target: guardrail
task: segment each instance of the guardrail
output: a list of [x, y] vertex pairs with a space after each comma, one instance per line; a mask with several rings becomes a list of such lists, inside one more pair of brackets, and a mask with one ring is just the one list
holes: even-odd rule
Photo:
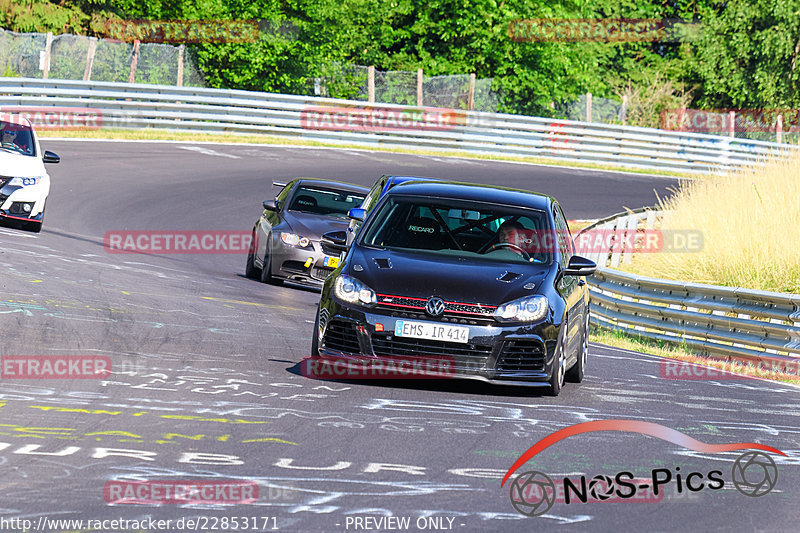
[[334, 131], [329, 128], [316, 128], [303, 119], [303, 115], [328, 108], [360, 109], [364, 113], [414, 112], [418, 108], [388, 104], [367, 104], [363, 102], [244, 91], [104, 82], [18, 78], [0, 78], [0, 109], [13, 112], [15, 108], [48, 107], [72, 107], [89, 108], [101, 113], [104, 128], [159, 128], [193, 132], [269, 134], [345, 144], [429, 150], [443, 150], [477, 154], [537, 157], [565, 161], [694, 174], [700, 174], [757, 164], [765, 158], [791, 148], [787, 145], [711, 135], [513, 115], [438, 109], [431, 112], [444, 114], [445, 127], [433, 131], [429, 128], [407, 127], [378, 128], [374, 131], [355, 131], [346, 124]]
[[598, 271], [588, 279], [590, 294], [591, 324], [666, 342], [683, 344], [696, 353], [757, 364], [780, 365], [797, 362], [800, 355], [800, 295], [666, 280], [635, 275], [606, 267], [630, 261], [632, 250], [625, 245], [633, 240], [626, 234], [656, 227], [661, 214], [657, 210], [641, 209], [600, 220], [578, 232], [576, 239], [584, 232], [600, 229], [613, 231], [614, 241], [607, 251], [587, 255], [598, 263]]

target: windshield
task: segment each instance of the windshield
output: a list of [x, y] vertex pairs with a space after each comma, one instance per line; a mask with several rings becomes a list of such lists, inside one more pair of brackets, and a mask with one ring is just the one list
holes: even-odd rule
[[382, 205], [361, 241], [362, 245], [387, 249], [418, 250], [452, 256], [507, 263], [548, 264], [553, 260], [552, 245], [554, 234], [548, 215], [542, 211], [461, 200], [411, 197], [391, 197]]
[[15, 152], [30, 156], [34, 156], [35, 152], [32, 132], [29, 126], [7, 121], [0, 121], [0, 147], [5, 151]]
[[304, 185], [297, 188], [289, 203], [289, 210], [336, 217], [345, 218], [351, 208], [359, 207], [366, 195], [346, 190], [308, 185]]

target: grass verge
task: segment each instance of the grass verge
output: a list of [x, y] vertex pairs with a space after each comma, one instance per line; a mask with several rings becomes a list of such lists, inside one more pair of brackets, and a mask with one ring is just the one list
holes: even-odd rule
[[752, 365], [742, 366], [732, 365], [726, 361], [708, 358], [692, 353], [687, 346], [655, 340], [597, 326], [590, 326], [590, 341], [622, 349], [634, 351], [694, 364], [702, 365], [755, 378], [778, 382], [800, 385], [800, 375], [781, 372], [763, 371]]
[[607, 171], [685, 178], [685, 174], [667, 171], [629, 168], [623, 166], [603, 165], [537, 157], [522, 157], [488, 154], [472, 154], [464, 152], [441, 150], [417, 150], [379, 146], [375, 147], [371, 146], [317, 141], [288, 137], [264, 135], [230, 134], [198, 133], [151, 129], [134, 130], [112, 129], [71, 131], [67, 130], [48, 130], [37, 132], [40, 138], [112, 139], [127, 140], [163, 140], [228, 144], [259, 144], [318, 147], [352, 149], [443, 157], [454, 157], [470, 159], [516, 162], [549, 166], [573, 167]]
[[761, 167], [748, 168], [722, 176], [682, 183], [673, 196], [659, 203], [665, 211], [661, 226], [665, 236], [672, 232], [682, 233], [688, 231], [699, 232], [703, 237], [701, 250], [689, 252], [681, 249], [665, 250], [659, 253], [635, 254], [631, 264], [623, 266], [625, 270], [645, 276], [781, 292], [800, 293], [800, 151], [772, 161]]

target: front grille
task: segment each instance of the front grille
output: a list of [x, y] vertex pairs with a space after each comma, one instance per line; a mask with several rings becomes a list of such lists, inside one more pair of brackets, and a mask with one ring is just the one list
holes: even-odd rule
[[354, 325], [340, 320], [333, 320], [328, 325], [323, 338], [323, 346], [327, 348], [351, 354], [360, 354], [360, 346]]
[[342, 251], [334, 249], [327, 245], [323, 242], [319, 242], [323, 253], [329, 256], [335, 257], [339, 257]]
[[327, 278], [334, 269], [327, 267], [313, 267], [311, 273], [311, 277], [318, 279], [323, 279]]
[[[324, 329], [327, 324], [329, 317], [329, 312], [327, 308], [322, 307], [319, 311], [319, 328]], [[319, 334], [316, 331], [315, 334]]]
[[434, 321], [457, 324], [474, 325], [481, 325], [488, 324], [497, 325], [493, 318], [472, 317], [466, 318], [463, 316], [444, 316], [436, 318], [433, 318], [423, 313], [408, 311], [393, 310], [389, 315], [395, 318], [417, 320]]
[[454, 361], [456, 370], [473, 372], [484, 368], [487, 361], [491, 354], [492, 346], [488, 345], [465, 344], [397, 336], [392, 334], [382, 333], [375, 333], [372, 337], [373, 350], [375, 355], [392, 356], [444, 356], [451, 357]]
[[281, 266], [281, 270], [283, 270], [301, 273], [306, 273], [307, 269], [302, 261], [288, 260], [283, 262]]
[[[400, 309], [419, 310], [424, 311], [427, 299], [383, 294], [377, 295], [377, 303], [379, 308], [390, 309]], [[477, 304], [445, 301], [445, 315], [455, 315], [472, 316], [486, 318], [491, 318], [497, 306], [488, 306]]]
[[497, 365], [497, 370], [501, 372], [518, 372], [522, 373], [533, 372], [543, 372], [545, 369], [545, 358], [543, 345], [538, 340], [511, 340], [504, 343], [499, 361]]

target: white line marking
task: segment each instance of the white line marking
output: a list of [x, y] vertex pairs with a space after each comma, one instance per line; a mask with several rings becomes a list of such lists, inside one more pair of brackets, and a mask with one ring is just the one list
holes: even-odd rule
[[0, 234], [24, 238], [36, 238], [36, 236], [21, 231], [17, 231], [9, 230], [4, 228], [0, 228]]
[[235, 155], [227, 154], [210, 149], [199, 146], [180, 146], [178, 147], [185, 150], [194, 151], [206, 155], [222, 157], [230, 158], [235, 159], [239, 159], [240, 157]]

